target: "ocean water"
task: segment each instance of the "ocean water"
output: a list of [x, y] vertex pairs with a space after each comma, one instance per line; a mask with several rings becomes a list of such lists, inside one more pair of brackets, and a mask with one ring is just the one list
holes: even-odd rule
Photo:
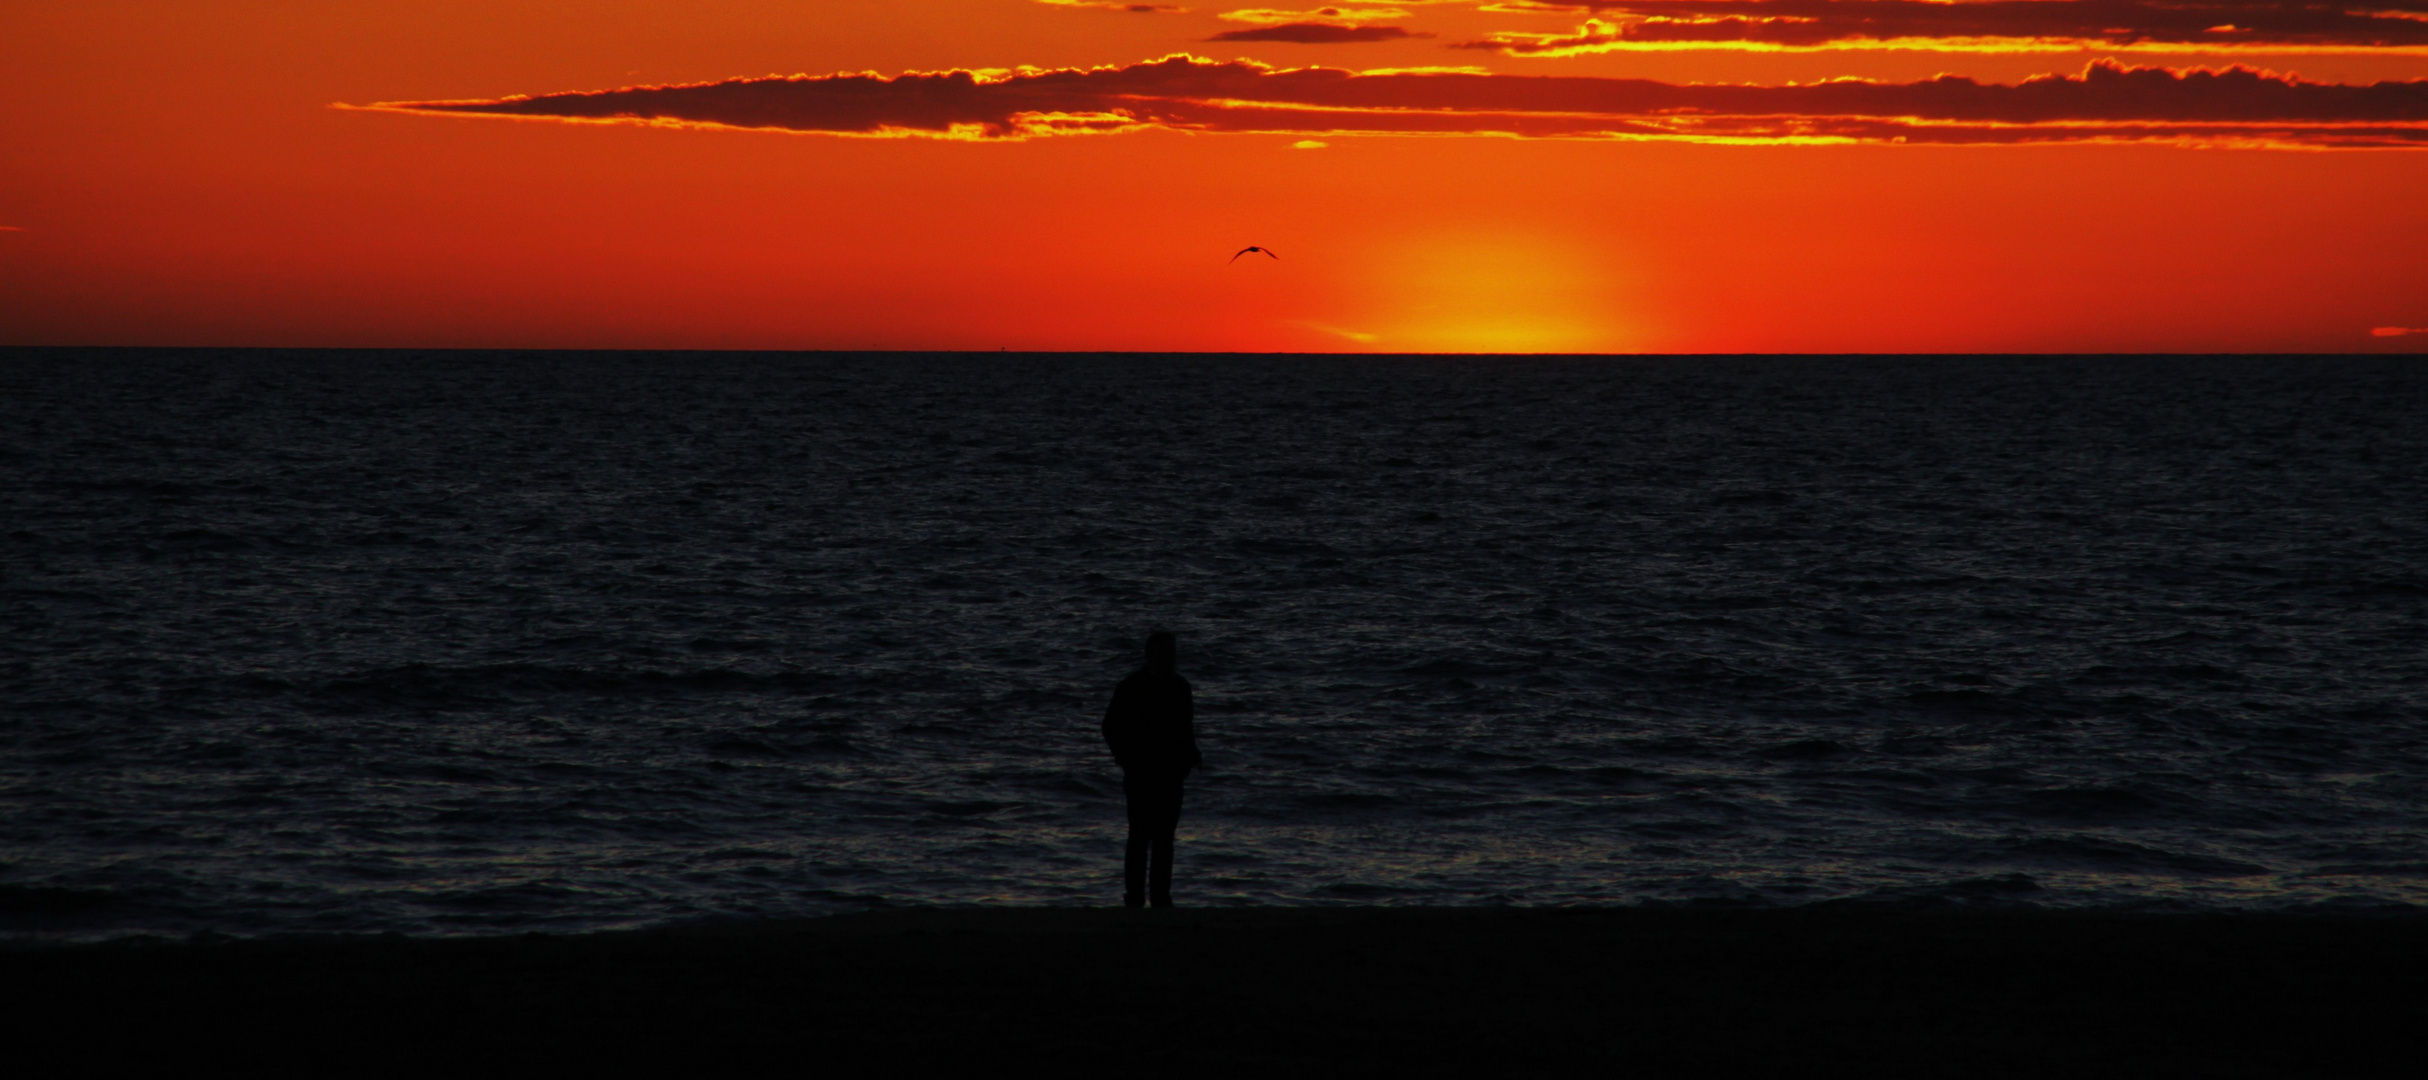
[[1178, 890], [1183, 904], [1947, 903], [2231, 910], [2428, 904], [2428, 362], [2398, 358], [1508, 358], [14, 350], [0, 354], [0, 922], [14, 936], [576, 929], [932, 903], [1105, 904], [1117, 898], [1122, 800], [1095, 725], [1147, 628], [1178, 631], [1209, 765], [1188, 790]]

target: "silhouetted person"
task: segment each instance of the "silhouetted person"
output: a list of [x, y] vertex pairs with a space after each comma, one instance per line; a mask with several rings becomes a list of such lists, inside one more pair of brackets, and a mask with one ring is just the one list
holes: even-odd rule
[[1145, 664], [1118, 684], [1103, 723], [1103, 734], [1123, 773], [1130, 828], [1124, 863], [1125, 905], [1136, 908], [1149, 900], [1158, 908], [1170, 907], [1175, 835], [1186, 774], [1203, 760], [1195, 744], [1192, 687], [1176, 670], [1176, 640], [1170, 632], [1156, 631], [1145, 639]]

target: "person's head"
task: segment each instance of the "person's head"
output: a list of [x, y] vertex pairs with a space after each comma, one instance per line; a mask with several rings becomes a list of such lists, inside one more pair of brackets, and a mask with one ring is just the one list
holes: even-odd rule
[[1176, 667], [1176, 637], [1168, 631], [1157, 630], [1149, 634], [1145, 640], [1144, 650], [1145, 666], [1153, 670], [1168, 671]]

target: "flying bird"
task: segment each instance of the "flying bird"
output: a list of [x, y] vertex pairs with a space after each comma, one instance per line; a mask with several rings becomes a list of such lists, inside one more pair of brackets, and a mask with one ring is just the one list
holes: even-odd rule
[[1258, 246], [1249, 246], [1234, 254], [1229, 262], [1235, 262], [1240, 256], [1250, 253], [1262, 253], [1278, 261], [1278, 256], [1269, 250]]

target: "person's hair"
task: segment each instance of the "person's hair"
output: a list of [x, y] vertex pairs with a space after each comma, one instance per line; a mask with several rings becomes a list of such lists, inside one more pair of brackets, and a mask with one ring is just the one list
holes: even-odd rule
[[1144, 657], [1147, 665], [1151, 667], [1170, 667], [1176, 663], [1176, 636], [1169, 631], [1157, 630], [1147, 634], [1144, 645]]

